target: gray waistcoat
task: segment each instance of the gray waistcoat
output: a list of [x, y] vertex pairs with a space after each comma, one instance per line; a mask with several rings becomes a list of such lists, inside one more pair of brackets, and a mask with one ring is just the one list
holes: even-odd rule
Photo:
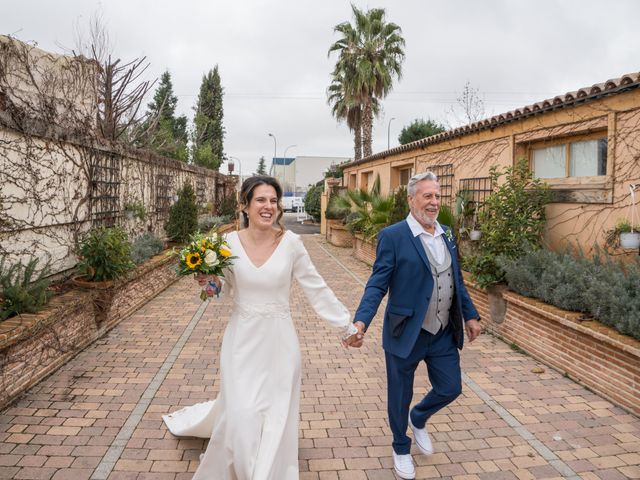
[[[439, 264], [436, 262], [429, 248], [424, 248], [429, 261], [433, 280], [433, 291], [426, 315], [424, 319], [422, 328], [435, 335], [441, 329], [447, 326], [454, 293], [454, 283], [452, 266], [450, 251], [445, 247], [445, 257], [443, 263]], [[444, 242], [443, 238], [438, 239]]]

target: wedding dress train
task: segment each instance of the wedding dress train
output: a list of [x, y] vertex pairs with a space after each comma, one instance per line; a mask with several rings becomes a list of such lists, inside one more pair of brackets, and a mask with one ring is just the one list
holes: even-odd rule
[[337, 328], [349, 325], [350, 313], [338, 300], [315, 269], [300, 237], [287, 230], [269, 259], [262, 266], [255, 266], [247, 256], [236, 232], [229, 233], [227, 240], [233, 254], [238, 257], [225, 275], [225, 293], [233, 292], [234, 307], [223, 338], [220, 354], [220, 393], [215, 400], [194, 405], [162, 417], [173, 435], [211, 438], [194, 476], [194, 480], [298, 480], [298, 423], [300, 392], [301, 358], [297, 335], [290, 315], [289, 298], [293, 278], [297, 280], [317, 314]]

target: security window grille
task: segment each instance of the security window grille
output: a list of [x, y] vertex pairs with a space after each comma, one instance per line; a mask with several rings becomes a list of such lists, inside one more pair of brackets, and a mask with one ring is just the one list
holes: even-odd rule
[[112, 153], [98, 152], [94, 152], [92, 156], [92, 160], [90, 168], [90, 181], [91, 185], [90, 198], [91, 217], [94, 225], [110, 227], [115, 225], [117, 217], [119, 213], [119, 196], [121, 180], [121, 160], [119, 156]]
[[492, 192], [491, 177], [477, 177], [473, 178], [460, 179], [458, 192], [468, 192], [467, 194], [472, 201], [479, 207], [483, 205], [486, 199]]
[[453, 164], [443, 164], [430, 166], [426, 169], [431, 171], [437, 175], [441, 194], [441, 204], [451, 206], [453, 198], [453, 182], [454, 178], [453, 169]]

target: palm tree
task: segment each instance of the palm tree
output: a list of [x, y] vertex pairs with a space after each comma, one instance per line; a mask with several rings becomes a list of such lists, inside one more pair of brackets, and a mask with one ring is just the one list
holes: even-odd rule
[[335, 26], [334, 31], [340, 33], [342, 37], [329, 48], [329, 55], [335, 51], [339, 53], [334, 72], [334, 80], [339, 79], [350, 99], [361, 107], [362, 135], [362, 151], [364, 158], [372, 154], [372, 126], [376, 100], [383, 99], [391, 90], [394, 77], [401, 78], [405, 42], [401, 34], [401, 29], [397, 24], [385, 22], [385, 9], [372, 9], [365, 12], [352, 5], [354, 25], [346, 21]]
[[334, 73], [332, 82], [327, 91], [328, 98], [328, 102], [332, 107], [332, 113], [338, 121], [345, 120], [349, 130], [354, 132], [354, 159], [359, 161], [362, 157], [362, 142], [361, 138], [362, 128], [362, 112], [361, 107], [349, 93], [345, 84], [345, 80], [344, 75], [338, 71]]

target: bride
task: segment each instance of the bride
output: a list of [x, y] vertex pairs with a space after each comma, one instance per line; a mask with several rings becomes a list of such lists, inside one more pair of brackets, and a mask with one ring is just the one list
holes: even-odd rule
[[353, 334], [354, 347], [362, 345], [362, 338], [350, 321], [350, 313], [338, 300], [315, 269], [300, 238], [282, 227], [281, 187], [274, 178], [266, 176], [252, 176], [243, 183], [240, 194], [240, 205], [245, 229], [227, 234], [227, 242], [236, 258], [231, 268], [225, 272], [226, 289], [233, 291], [234, 307], [223, 338], [220, 355], [221, 390], [216, 400], [194, 405], [162, 417], [173, 435], [211, 438], [193, 480], [298, 480], [298, 426], [301, 370], [301, 356], [297, 337], [290, 314], [289, 299], [292, 280], [297, 280], [317, 314], [339, 330], [343, 341]]

